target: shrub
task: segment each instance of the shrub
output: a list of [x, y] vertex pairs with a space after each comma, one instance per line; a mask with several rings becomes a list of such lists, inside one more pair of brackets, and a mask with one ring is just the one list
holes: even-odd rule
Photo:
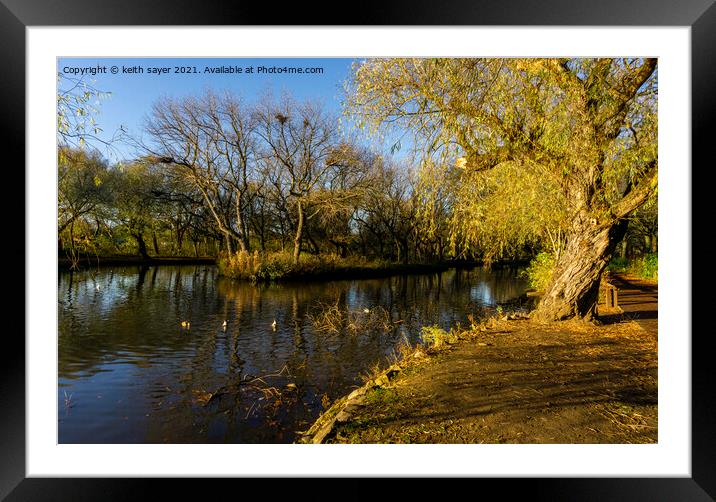
[[434, 348], [441, 348], [443, 345], [457, 342], [457, 335], [452, 330], [448, 332], [437, 326], [424, 326], [421, 331], [423, 343]]
[[246, 251], [240, 251], [230, 255], [225, 254], [221, 255], [217, 261], [220, 273], [229, 277], [242, 279], [255, 280], [258, 273], [261, 269], [263, 264], [260, 256], [258, 252], [250, 253]]
[[265, 255], [264, 259], [261, 265], [256, 271], [251, 279], [255, 281], [259, 280], [264, 281], [275, 280], [289, 275], [294, 271], [293, 258], [289, 253], [276, 252]]
[[530, 287], [531, 287], [538, 291], [545, 291], [553, 273], [555, 264], [553, 255], [546, 252], [540, 252], [531, 262], [523, 274], [527, 276]]
[[617, 256], [612, 258], [607, 266], [607, 270], [611, 272], [626, 272], [629, 266], [629, 259], [620, 257]]
[[222, 254], [217, 261], [220, 274], [228, 277], [258, 282], [325, 274], [331, 274], [337, 272], [352, 272], [367, 269], [378, 269], [387, 268], [389, 264], [383, 261], [373, 261], [360, 257], [351, 257], [343, 258], [334, 254], [317, 255], [307, 254], [301, 254], [298, 264], [294, 264], [292, 254], [287, 252], [277, 252], [261, 254], [255, 251], [251, 253], [241, 251], [230, 255]]
[[639, 258], [632, 263], [630, 268], [630, 272], [642, 278], [658, 280], [658, 253], [650, 253], [652, 254], [647, 254]]
[[641, 278], [658, 280], [658, 257], [657, 253], [652, 253], [630, 260], [624, 258], [616, 257], [611, 260], [607, 268], [607, 271], [619, 273], [629, 273]]

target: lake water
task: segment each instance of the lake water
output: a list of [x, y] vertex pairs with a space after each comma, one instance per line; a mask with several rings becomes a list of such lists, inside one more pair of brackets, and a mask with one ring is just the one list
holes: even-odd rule
[[60, 274], [58, 286], [58, 382], [59, 443], [290, 443], [296, 439], [296, 431], [306, 430], [328, 403], [362, 384], [361, 376], [377, 363], [385, 364], [398, 344], [405, 340], [412, 344], [419, 342], [421, 326], [438, 325], [447, 330], [457, 323], [468, 324], [467, 314], [479, 315], [501, 303], [520, 297], [528, 286], [515, 270], [452, 269], [439, 273], [373, 279], [296, 283], [256, 286], [219, 277], [215, 266], [188, 266], [120, 267]]

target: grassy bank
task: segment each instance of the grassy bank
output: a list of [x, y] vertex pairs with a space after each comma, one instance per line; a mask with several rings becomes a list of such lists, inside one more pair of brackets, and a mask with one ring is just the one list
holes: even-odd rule
[[232, 255], [222, 255], [217, 261], [220, 274], [235, 279], [257, 282], [326, 279], [342, 279], [386, 276], [398, 273], [419, 273], [447, 269], [451, 265], [447, 263], [425, 264], [399, 264], [381, 260], [372, 260], [361, 257], [349, 257], [343, 258], [334, 254], [316, 255], [302, 254], [296, 265], [291, 254], [278, 252], [261, 254], [257, 252], [239, 252]]

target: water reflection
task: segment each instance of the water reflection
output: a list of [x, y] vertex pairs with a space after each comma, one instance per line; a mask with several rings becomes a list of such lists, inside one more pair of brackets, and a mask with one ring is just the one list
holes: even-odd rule
[[[466, 320], [469, 313], [521, 296], [526, 286], [514, 271], [452, 270], [437, 274], [399, 276], [368, 280], [253, 286], [218, 277], [216, 268], [208, 266], [114, 268], [91, 272], [61, 273], [59, 279], [59, 442], [108, 442], [290, 442], [322, 411], [321, 399], [335, 399], [360, 383], [360, 373], [386, 357], [403, 337], [415, 344], [423, 325], [437, 324], [444, 328]], [[333, 312], [334, 329], [321, 329], [316, 320]], [[181, 328], [182, 321], [190, 321], [190, 329]]]

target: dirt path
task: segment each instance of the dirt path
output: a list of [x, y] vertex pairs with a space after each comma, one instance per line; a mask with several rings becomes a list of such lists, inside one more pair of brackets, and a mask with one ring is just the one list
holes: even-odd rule
[[609, 315], [604, 325], [595, 327], [577, 323], [536, 324], [529, 321], [500, 321], [484, 332], [478, 330], [450, 348], [422, 361], [410, 364], [390, 383], [367, 393], [360, 404], [352, 407], [350, 419], [338, 425], [327, 442], [393, 443], [398, 442], [462, 443], [653, 443], [657, 441], [657, 288], [622, 277], [617, 285], [620, 289], [619, 302], [625, 313]]

